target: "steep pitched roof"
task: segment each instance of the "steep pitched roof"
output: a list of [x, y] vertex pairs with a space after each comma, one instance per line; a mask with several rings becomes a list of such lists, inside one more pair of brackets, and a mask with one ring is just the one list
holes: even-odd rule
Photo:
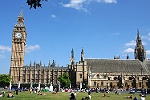
[[145, 61], [146, 67], [147, 69], [148, 67], [148, 70], [145, 69], [145, 67], [144, 67], [142, 62], [138, 60], [134, 60], [124, 59], [125, 60], [117, 59], [85, 59], [86, 62], [87, 60], [87, 66], [90, 67], [92, 73], [115, 73], [113, 72], [120, 73], [118, 72], [127, 73], [141, 73], [141, 70], [142, 69], [143, 69], [142, 71], [145, 72], [149, 71], [150, 67], [150, 61]]

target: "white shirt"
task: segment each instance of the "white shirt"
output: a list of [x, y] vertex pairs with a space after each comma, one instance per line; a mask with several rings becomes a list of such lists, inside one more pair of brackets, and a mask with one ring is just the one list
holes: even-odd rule
[[91, 99], [91, 95], [88, 95], [88, 98]]
[[143, 98], [142, 96], [140, 100], [145, 100], [144, 96]]

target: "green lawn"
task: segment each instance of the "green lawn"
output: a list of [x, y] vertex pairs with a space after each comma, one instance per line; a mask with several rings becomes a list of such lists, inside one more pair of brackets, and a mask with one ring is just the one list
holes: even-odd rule
[[[64, 93], [60, 92], [59, 92], [56, 94], [52, 94], [49, 92], [43, 92], [41, 93], [46, 95], [29, 94], [31, 93], [27, 91], [25, 92], [19, 92], [19, 95], [15, 95], [15, 93], [13, 93], [15, 97], [16, 98], [7, 98], [7, 96], [3, 97], [0, 97], [0, 100], [12, 100], [10, 99], [17, 100], [69, 100], [69, 93], [63, 92]], [[125, 99], [126, 97], [130, 95], [131, 94], [125, 94], [117, 95], [113, 93], [109, 94], [105, 94], [107, 95], [106, 97], [102, 97], [104, 93], [93, 93], [91, 94], [92, 100], [134, 100], [132, 99]], [[79, 93], [77, 92], [76, 100], [81, 100], [81, 98], [87, 96], [87, 93]], [[134, 96], [138, 97], [139, 100], [140, 100], [140, 96], [137, 94], [133, 94], [133, 97], [136, 97]], [[146, 100], [150, 100], [150, 95], [147, 95]]]

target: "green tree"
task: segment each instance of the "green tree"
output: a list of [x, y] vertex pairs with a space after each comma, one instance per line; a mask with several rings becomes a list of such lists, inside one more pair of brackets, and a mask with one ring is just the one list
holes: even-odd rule
[[36, 10], [36, 7], [42, 7], [41, 1], [49, 1], [47, 0], [27, 0], [27, 2], [26, 2], [30, 7], [30, 8], [34, 7]]
[[57, 80], [60, 82], [62, 88], [63, 87], [69, 87], [71, 82], [70, 83], [69, 74], [67, 73], [65, 73], [59, 77], [58, 78]]
[[10, 86], [9, 85], [11, 79], [9, 75], [7, 74], [1, 74], [0, 77], [0, 87]]

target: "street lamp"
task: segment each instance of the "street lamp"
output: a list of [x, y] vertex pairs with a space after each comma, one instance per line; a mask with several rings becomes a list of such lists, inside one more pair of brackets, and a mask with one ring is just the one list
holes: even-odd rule
[[58, 81], [58, 91], [60, 91], [60, 81]]
[[18, 89], [20, 89], [20, 66], [19, 68], [19, 77], [18, 82], [19, 80], [18, 85]]

